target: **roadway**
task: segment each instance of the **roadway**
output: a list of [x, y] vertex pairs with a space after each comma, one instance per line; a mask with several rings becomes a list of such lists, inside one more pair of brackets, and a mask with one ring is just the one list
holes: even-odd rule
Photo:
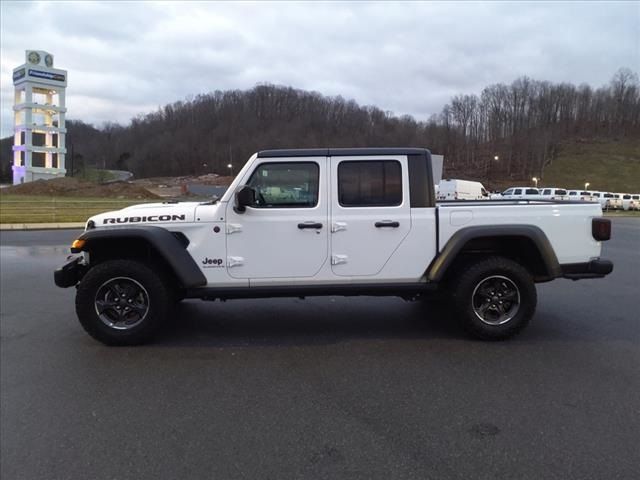
[[539, 286], [539, 309], [529, 328], [510, 342], [486, 343], [465, 338], [452, 323], [446, 308], [390, 298], [318, 298], [215, 302], [187, 301], [179, 308], [176, 319], [155, 344], [132, 348], [108, 348], [92, 340], [77, 323], [73, 305], [74, 289], [55, 288], [51, 271], [63, 261], [75, 231], [1, 232], [0, 399], [0, 477], [8, 479], [409, 479], [526, 478], [564, 479], [639, 478], [640, 472], [640, 321], [638, 297], [640, 281], [640, 219], [614, 218], [614, 238], [605, 245], [603, 255], [615, 262], [615, 271], [606, 279], [575, 282], [560, 280]]

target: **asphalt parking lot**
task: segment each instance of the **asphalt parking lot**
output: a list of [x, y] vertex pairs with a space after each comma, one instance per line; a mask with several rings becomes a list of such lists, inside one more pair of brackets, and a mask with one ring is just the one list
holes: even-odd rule
[[63, 261], [74, 231], [1, 232], [0, 407], [0, 473], [3, 479], [402, 479], [459, 478], [632, 479], [640, 476], [640, 219], [614, 218], [614, 238], [604, 246], [603, 256], [614, 260], [615, 270], [607, 279], [572, 282], [564, 279], [539, 286], [539, 309], [531, 325], [521, 336], [507, 342], [487, 343], [467, 339], [453, 326], [446, 308], [390, 298], [327, 298], [183, 303], [174, 322], [154, 345], [131, 348], [108, 348], [92, 340], [78, 325], [73, 308], [74, 289], [57, 289], [52, 282], [52, 269]]

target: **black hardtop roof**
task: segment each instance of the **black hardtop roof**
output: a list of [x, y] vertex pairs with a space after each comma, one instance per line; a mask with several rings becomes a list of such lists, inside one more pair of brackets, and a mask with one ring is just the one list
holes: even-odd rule
[[429, 150], [424, 148], [400, 147], [365, 147], [361, 148], [329, 148], [307, 149], [287, 149], [265, 150], [258, 152], [257, 156], [261, 158], [292, 157], [327, 156], [350, 156], [383, 155], [430, 155]]

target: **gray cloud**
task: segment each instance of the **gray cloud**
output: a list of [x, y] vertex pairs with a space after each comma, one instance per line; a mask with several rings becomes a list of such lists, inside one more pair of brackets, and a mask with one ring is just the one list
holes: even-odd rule
[[[399, 114], [411, 114], [422, 120], [437, 112], [455, 93], [479, 93], [488, 83], [509, 82], [522, 74], [539, 79], [604, 85], [621, 65], [640, 71], [640, 2], [586, 2], [408, 3], [202, 2], [127, 2], [58, 2], [32, 3], [1, 2], [0, 55], [1, 65], [2, 137], [11, 133], [12, 69], [23, 62], [25, 49], [43, 49], [54, 53], [57, 67], [69, 70], [68, 117], [100, 125], [107, 121], [128, 122], [133, 116], [185, 97], [218, 89], [252, 88], [256, 83], [277, 83], [355, 99], [362, 104], [372, 104]], [[47, 19], [34, 29], [34, 19]]]

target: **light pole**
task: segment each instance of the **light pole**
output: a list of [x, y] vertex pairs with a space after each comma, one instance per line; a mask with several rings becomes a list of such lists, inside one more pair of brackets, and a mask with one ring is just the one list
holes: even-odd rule
[[589, 186], [591, 184], [588, 182], [587, 181], [584, 185], [584, 188], [586, 191]]
[[538, 179], [537, 177], [533, 177], [532, 180], [535, 184], [536, 189], [538, 185]]
[[[490, 165], [490, 161], [489, 159], [486, 163], [486, 170], [485, 175], [488, 182], [490, 179], [490, 171], [493, 170], [493, 166], [492, 166]], [[497, 162], [498, 160], [499, 162], [499, 157], [498, 155], [494, 155], [493, 160]], [[491, 166], [491, 170], [489, 167]]]
[[227, 166], [228, 170], [229, 168], [230, 174], [232, 177], [233, 175], [233, 166], [230, 162]]

